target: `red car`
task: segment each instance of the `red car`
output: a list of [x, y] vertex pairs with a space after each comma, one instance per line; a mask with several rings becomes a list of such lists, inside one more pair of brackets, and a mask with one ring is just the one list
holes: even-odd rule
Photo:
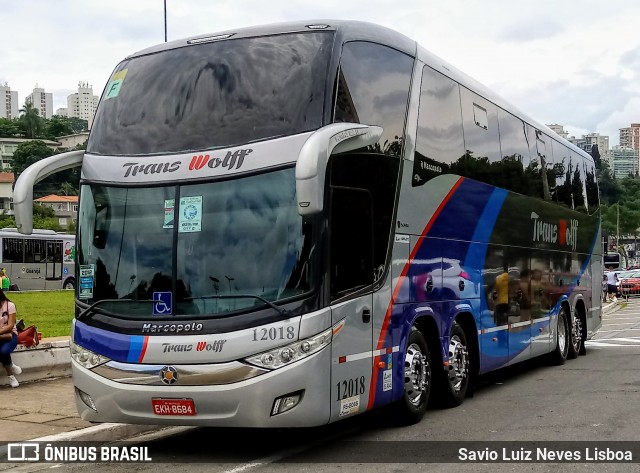
[[625, 277], [621, 278], [620, 285], [620, 291], [622, 295], [626, 297], [636, 295], [640, 295], [640, 271], [636, 271]]

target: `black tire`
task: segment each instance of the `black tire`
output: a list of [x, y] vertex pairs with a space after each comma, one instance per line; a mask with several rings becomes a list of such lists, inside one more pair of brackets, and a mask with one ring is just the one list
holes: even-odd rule
[[404, 388], [403, 397], [392, 406], [395, 421], [403, 425], [411, 425], [419, 422], [427, 411], [432, 382], [432, 373], [431, 358], [428, 345], [423, 335], [413, 326], [407, 342], [404, 359]]
[[466, 334], [461, 326], [455, 321], [451, 329], [449, 340], [448, 364], [437, 379], [436, 385], [438, 404], [442, 407], [448, 408], [459, 406], [463, 402], [469, 388], [470, 374], [470, 362], [469, 349]]
[[568, 345], [568, 350], [567, 359], [573, 359], [577, 358], [580, 353], [583, 349], [584, 342], [582, 336], [582, 322], [579, 314], [576, 314], [570, 332], [569, 331], [570, 339]]
[[556, 331], [556, 348], [551, 354], [552, 363], [556, 365], [563, 365], [567, 359], [570, 341], [570, 334], [569, 325], [564, 307], [562, 305], [558, 315], [558, 319]]
[[68, 290], [75, 290], [75, 280], [72, 278], [66, 279], [63, 285], [63, 289]]

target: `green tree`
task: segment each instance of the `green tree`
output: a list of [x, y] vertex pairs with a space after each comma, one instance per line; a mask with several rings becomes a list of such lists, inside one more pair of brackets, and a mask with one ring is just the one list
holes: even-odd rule
[[13, 155], [12, 164], [11, 168], [17, 178], [28, 166], [46, 157], [50, 156], [55, 153], [41, 140], [33, 140], [19, 144]]
[[18, 123], [15, 119], [0, 118], [0, 137], [13, 137], [19, 134], [20, 130]]
[[591, 150], [591, 155], [594, 160], [595, 165], [596, 169], [600, 170], [602, 166], [602, 162], [601, 157], [597, 144], [593, 144]]
[[75, 185], [69, 182], [62, 182], [59, 188], [59, 192], [57, 192], [61, 195], [68, 196], [74, 196], [78, 195], [78, 187], [77, 182]]
[[605, 161], [601, 161], [601, 168], [598, 172], [598, 180], [602, 203], [610, 205], [619, 202], [622, 193], [622, 189], [619, 183], [615, 178], [609, 167], [608, 163]]
[[39, 115], [39, 111], [30, 103], [25, 103], [24, 107], [20, 111], [21, 114], [19, 118], [20, 127], [27, 138], [40, 138], [43, 127], [42, 119]]
[[60, 136], [69, 135], [73, 133], [73, 130], [67, 118], [62, 116], [54, 115], [51, 119], [45, 120], [44, 129], [44, 136], [48, 139], [54, 140]]
[[77, 117], [68, 117], [68, 121], [70, 128], [71, 126], [72, 133], [79, 133], [84, 131], [88, 131], [88, 121]]
[[[34, 203], [33, 208], [33, 229], [48, 229], [56, 231], [61, 231], [61, 227], [59, 224], [58, 220], [55, 216], [53, 209]], [[0, 216], [0, 228], [16, 228], [15, 216]]]

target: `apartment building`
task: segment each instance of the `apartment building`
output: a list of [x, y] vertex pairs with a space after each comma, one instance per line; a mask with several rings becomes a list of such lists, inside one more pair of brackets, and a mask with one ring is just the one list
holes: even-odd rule
[[70, 95], [67, 98], [67, 108], [62, 108], [57, 110], [57, 114], [69, 117], [76, 117], [82, 119], [87, 120], [89, 129], [91, 129], [92, 123], [99, 100], [98, 96], [93, 94], [92, 86], [85, 82], [79, 82], [78, 87], [78, 92]]
[[11, 89], [7, 83], [3, 84], [5, 85], [0, 86], [0, 118], [4, 118], [11, 119], [18, 117], [19, 110], [18, 99], [18, 95], [17, 91], [11, 91]]
[[614, 146], [611, 150], [611, 160], [613, 172], [616, 178], [624, 178], [628, 176], [637, 176], [640, 169], [639, 150], [620, 146]]
[[640, 150], [640, 123], [631, 124], [629, 127], [619, 129], [620, 133], [620, 146], [625, 148], [629, 148], [637, 150]]
[[[0, 137], [0, 171], [11, 171], [11, 168], [13, 159], [13, 155], [18, 146], [24, 142], [33, 141], [29, 139], [19, 138], [12, 138]], [[62, 146], [60, 143], [56, 141], [46, 140], [42, 140], [53, 152]]]
[[39, 116], [43, 118], [50, 119], [53, 115], [53, 98], [51, 93], [46, 93], [44, 89], [37, 86], [34, 88], [32, 93], [27, 96], [24, 103], [31, 103], [39, 112]]
[[590, 154], [591, 154], [593, 145], [597, 145], [601, 160], [606, 161], [611, 165], [611, 154], [609, 140], [609, 136], [605, 135], [601, 135], [598, 133], [588, 133], [590, 134], [584, 135], [580, 138], [572, 137], [568, 140], [578, 147]]
[[0, 172], [0, 213], [5, 214], [13, 214], [13, 209], [12, 207], [13, 203], [13, 192], [14, 174], [11, 172]]

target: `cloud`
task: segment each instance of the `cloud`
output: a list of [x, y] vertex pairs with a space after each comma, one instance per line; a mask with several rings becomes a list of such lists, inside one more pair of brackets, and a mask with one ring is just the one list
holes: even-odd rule
[[523, 43], [538, 40], [549, 40], [565, 31], [565, 29], [562, 24], [554, 20], [535, 20], [527, 19], [511, 24], [496, 36], [500, 40], [519, 43]]

